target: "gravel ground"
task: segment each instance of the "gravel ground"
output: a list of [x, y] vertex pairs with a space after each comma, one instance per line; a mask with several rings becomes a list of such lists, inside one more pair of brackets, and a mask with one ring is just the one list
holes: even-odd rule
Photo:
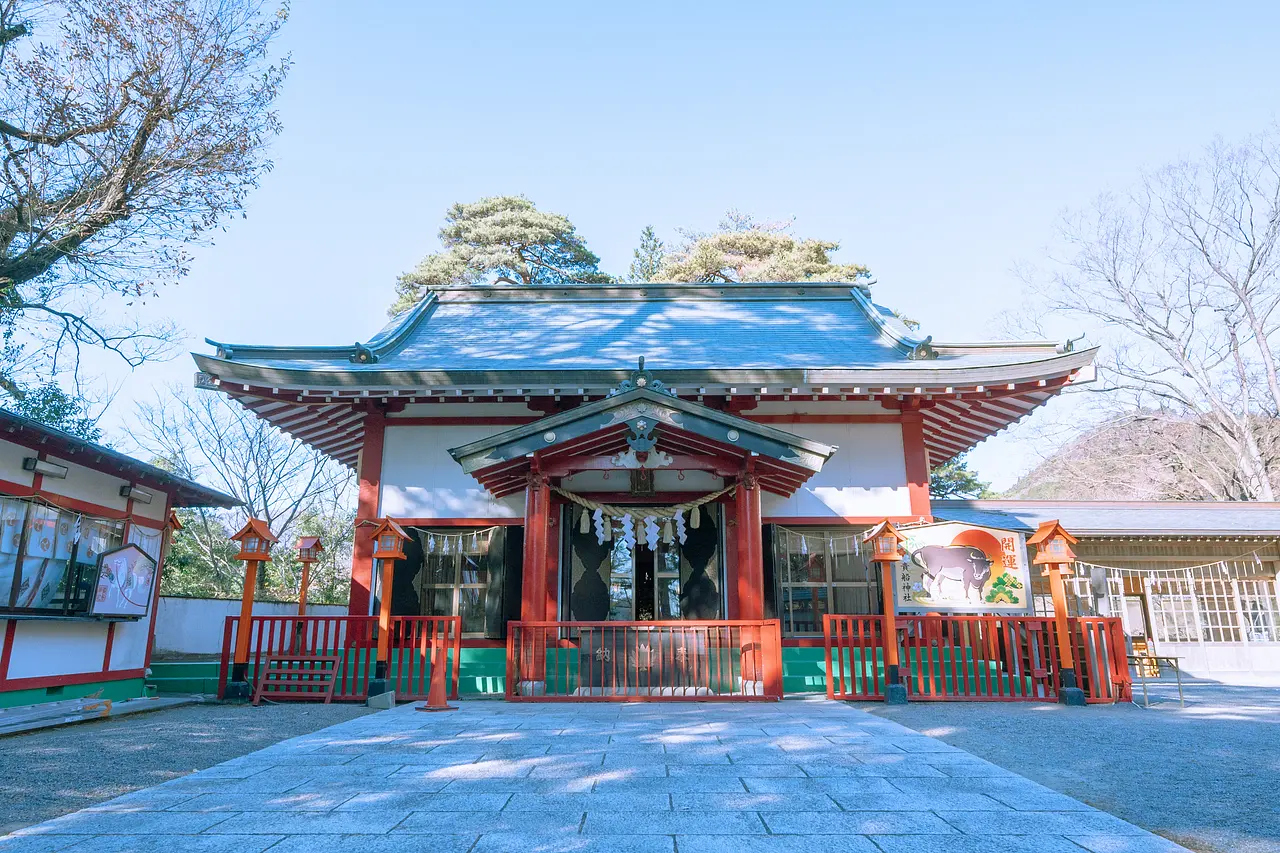
[[370, 713], [362, 705], [235, 705], [201, 704], [78, 724], [0, 738], [0, 835], [23, 827], [203, 769], [287, 739]]
[[1187, 708], [1177, 706], [1176, 691], [1165, 685], [1153, 689], [1153, 705], [1149, 710], [1130, 705], [1078, 708], [1017, 703], [924, 703], [892, 707], [859, 702], [859, 707], [937, 738], [1203, 853], [1280, 853], [1280, 688], [1222, 686], [1213, 682], [1187, 685]]

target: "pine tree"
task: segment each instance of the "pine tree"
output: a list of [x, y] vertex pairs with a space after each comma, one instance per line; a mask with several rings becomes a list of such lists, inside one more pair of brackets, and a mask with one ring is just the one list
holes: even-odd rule
[[642, 283], [656, 280], [666, 255], [664, 242], [658, 238], [652, 226], [648, 225], [642, 231], [639, 245], [633, 252], [633, 260], [630, 266], [628, 277], [628, 281]]

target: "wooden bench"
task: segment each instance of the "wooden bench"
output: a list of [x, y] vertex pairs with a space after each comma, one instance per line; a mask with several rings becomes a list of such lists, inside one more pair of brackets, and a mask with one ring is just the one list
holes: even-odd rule
[[279, 701], [323, 701], [326, 705], [331, 702], [336, 686], [341, 657], [337, 655], [292, 655], [283, 654], [267, 656], [258, 675], [256, 687], [251, 703], [256, 706], [264, 699]]

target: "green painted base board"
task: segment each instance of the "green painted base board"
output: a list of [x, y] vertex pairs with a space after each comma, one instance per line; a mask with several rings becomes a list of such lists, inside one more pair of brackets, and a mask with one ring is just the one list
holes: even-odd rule
[[[464, 696], [501, 696], [505, 691], [506, 649], [500, 647], [462, 648], [459, 675], [459, 693]], [[214, 661], [153, 662], [149, 684], [154, 684], [161, 693], [216, 693], [219, 663]], [[782, 652], [784, 694], [789, 695], [808, 693], [826, 693], [826, 667], [823, 647], [783, 647]], [[934, 679], [940, 688], [944, 675], [949, 686], [954, 687], [949, 655], [944, 654], [942, 665], [935, 661], [933, 668]], [[845, 661], [846, 674], [862, 667], [861, 658], [855, 648], [854, 659]], [[960, 668], [962, 677], [976, 677], [975, 662], [971, 658]], [[1004, 682], [1007, 693], [1009, 676], [996, 674], [994, 680]], [[917, 667], [910, 659], [904, 669], [913, 673]], [[883, 682], [883, 671], [877, 667], [876, 678]], [[396, 662], [393, 658], [392, 665], [394, 671]], [[75, 698], [69, 694], [63, 698]]]
[[141, 677], [109, 681], [98, 681], [75, 685], [68, 685], [56, 688], [23, 689], [0, 692], [0, 708], [5, 708], [56, 701], [84, 698], [101, 691], [100, 698], [116, 701], [142, 697], [144, 681]]

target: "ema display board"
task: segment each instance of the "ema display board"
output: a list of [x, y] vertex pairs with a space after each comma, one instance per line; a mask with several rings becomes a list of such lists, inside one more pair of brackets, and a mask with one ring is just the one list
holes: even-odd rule
[[110, 617], [140, 617], [146, 614], [152, 595], [156, 574], [157, 562], [133, 543], [100, 555], [98, 579], [90, 611], [94, 615]]
[[944, 522], [898, 530], [906, 538], [902, 545], [904, 560], [896, 566], [895, 591], [898, 613], [940, 612], [945, 613], [1031, 613], [1030, 576], [1025, 537], [1021, 532], [954, 522]]

